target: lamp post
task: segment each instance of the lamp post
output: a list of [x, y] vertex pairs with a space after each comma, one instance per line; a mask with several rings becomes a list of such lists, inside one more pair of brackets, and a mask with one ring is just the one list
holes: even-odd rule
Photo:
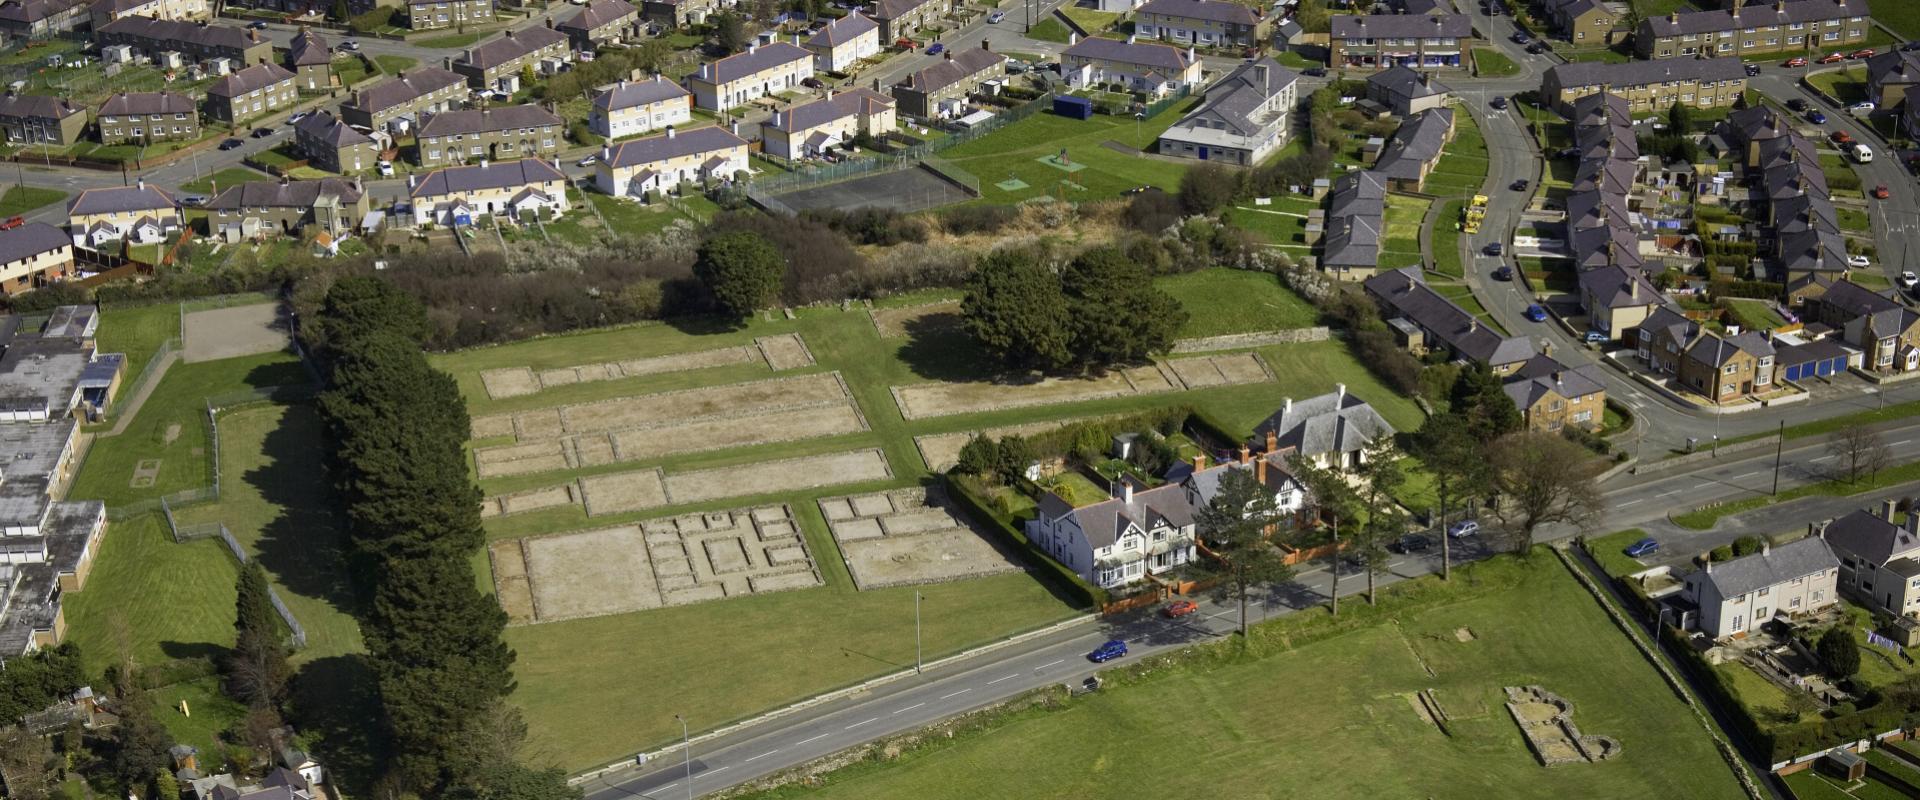
[[914, 594], [915, 624], [916, 658], [916, 675], [922, 671], [922, 646], [920, 605], [922, 597], [921, 593], [916, 590]]
[[686, 773], [685, 777], [687, 788], [687, 799], [691, 800], [694, 796], [690, 760], [690, 740], [686, 720], [683, 715], [676, 714], [675, 719], [680, 722], [683, 730], [683, 763]]
[[1774, 468], [1773, 485], [1771, 494], [1777, 495], [1782, 453], [1784, 440], [1784, 419], [1780, 423], [1776, 444], [1776, 460]]

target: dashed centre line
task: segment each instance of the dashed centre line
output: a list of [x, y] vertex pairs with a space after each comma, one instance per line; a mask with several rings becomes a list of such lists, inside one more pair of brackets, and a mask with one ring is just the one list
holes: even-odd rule
[[938, 699], [944, 700], [972, 691], [969, 687], [968, 689], [962, 689], [942, 696]]
[[921, 702], [910, 706], [899, 709], [891, 713], [896, 715], [908, 711], [925, 706], [926, 702]]
[[751, 757], [744, 760], [743, 763], [748, 762], [774, 754], [778, 752], [778, 750], [774, 750]]
[[1018, 677], [1018, 675], [1008, 675], [987, 682], [987, 686]]
[[823, 733], [796, 743], [796, 745], [803, 745], [826, 737], [830, 734]]
[[844, 728], [849, 730], [872, 722], [877, 721], [877, 717], [873, 718], [849, 725]]

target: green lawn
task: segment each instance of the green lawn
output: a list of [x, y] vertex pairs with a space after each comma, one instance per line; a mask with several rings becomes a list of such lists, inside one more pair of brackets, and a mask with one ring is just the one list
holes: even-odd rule
[[1431, 202], [1427, 199], [1398, 194], [1389, 194], [1386, 199], [1382, 248], [1382, 267], [1395, 268], [1412, 264], [1388, 263], [1389, 258], [1396, 253], [1411, 257], [1414, 265], [1422, 262], [1419, 240], [1419, 231]]
[[391, 55], [379, 55], [373, 57], [374, 62], [384, 74], [395, 75], [412, 68], [418, 64], [417, 59], [405, 56]]
[[1519, 67], [1513, 60], [1498, 48], [1488, 47], [1475, 47], [1472, 51], [1476, 75], [1483, 78], [1512, 76], [1519, 72]]
[[1303, 198], [1275, 198], [1273, 203], [1265, 207], [1240, 205], [1225, 209], [1223, 219], [1234, 226], [1253, 233], [1265, 242], [1302, 251], [1306, 251], [1305, 236], [1308, 212], [1319, 207], [1319, 203]]
[[1457, 279], [1464, 278], [1465, 269], [1459, 243], [1461, 234], [1460, 225], [1463, 213], [1468, 201], [1450, 199], [1441, 209], [1432, 235], [1432, 265], [1434, 272]]
[[1066, 44], [1069, 40], [1071, 31], [1057, 19], [1049, 15], [1031, 27], [1026, 33], [1027, 37], [1034, 40]]
[[1810, 74], [1806, 77], [1807, 82], [1834, 97], [1844, 104], [1852, 104], [1867, 99], [1866, 70], [1864, 66], [1852, 66], [1834, 70]]
[[1440, 159], [1422, 186], [1426, 193], [1438, 196], [1469, 195], [1480, 193], [1485, 182], [1490, 163], [1485, 141], [1472, 117], [1462, 109], [1456, 108], [1456, 129], [1454, 141], [1447, 145]]
[[1644, 570], [1648, 566], [1624, 553], [1625, 548], [1646, 537], [1645, 531], [1637, 528], [1632, 528], [1588, 539], [1585, 547], [1607, 574], [1613, 577], [1620, 577]]
[[[192, 745], [200, 749], [202, 759], [214, 758], [221, 748], [220, 735], [245, 716], [247, 708], [221, 691], [219, 678], [211, 676], [151, 690], [147, 693], [156, 707], [155, 713], [175, 741]], [[187, 713], [182, 713], [181, 704], [184, 700]]]
[[[1150, 148], [1160, 134], [1196, 102], [1197, 98], [1181, 102], [1142, 123], [1132, 118], [1097, 114], [1087, 120], [1076, 120], [1043, 111], [967, 143], [958, 144], [941, 155], [979, 178], [982, 195], [980, 202], [998, 204], [1048, 196], [1075, 202], [1113, 197], [1127, 189], [1149, 184], [1174, 192], [1186, 168], [1183, 164], [1134, 156], [1102, 146], [1110, 140], [1138, 149]], [[1064, 151], [1070, 164], [1082, 168], [1071, 171], [1041, 162], [1041, 158], [1056, 157]], [[999, 187], [1012, 176], [1027, 186], [1010, 190]]]
[[1184, 338], [1308, 327], [1316, 322], [1318, 312], [1302, 298], [1283, 286], [1275, 276], [1265, 273], [1224, 269], [1208, 269], [1200, 271], [1155, 279], [1155, 286], [1179, 299], [1191, 317], [1178, 335]]
[[173, 543], [158, 513], [110, 523], [100, 553], [84, 588], [64, 598], [69, 639], [79, 644], [90, 674], [96, 674], [125, 654], [144, 665], [156, 665], [173, 659], [213, 655], [232, 644], [237, 564], [215, 538]]
[[1836, 207], [1835, 212], [1840, 229], [1867, 234], [1871, 234], [1871, 225], [1870, 218], [1866, 211], [1848, 207]]
[[[598, 242], [603, 231], [610, 230], [622, 237], [643, 237], [658, 233], [676, 220], [689, 219], [675, 205], [662, 201], [647, 206], [636, 201], [612, 197], [596, 192], [570, 189], [576, 202], [583, 200], [600, 211], [597, 217], [590, 208], [580, 207], [558, 221], [544, 223], [550, 237], [588, 246]], [[688, 198], [687, 203], [696, 202], [711, 206], [711, 202], [703, 198]], [[605, 229], [600, 225], [603, 217], [606, 224]]]
[[[1460, 568], [1450, 586], [1428, 577], [1390, 591], [1389, 610], [1343, 607], [1344, 632], [1328, 636], [1325, 615], [1307, 612], [1261, 626], [1255, 647], [1272, 644], [1273, 654], [1229, 657], [1233, 642], [1199, 646], [1216, 650], [1141, 677], [1124, 675], [1106, 690], [1052, 707], [1007, 714], [950, 739], [940, 738], [907, 750], [899, 758], [866, 760], [815, 779], [818, 788], [787, 787], [758, 797], [900, 798], [1192, 796], [1237, 797], [1427, 797], [1441, 786], [1476, 797], [1640, 797], [1737, 798], [1745, 795], [1696, 719], [1555, 558], [1539, 552], [1526, 562], [1505, 560]], [[1606, 762], [1542, 768], [1505, 711], [1502, 686], [1539, 684], [1571, 701], [1574, 720], [1583, 733], [1611, 735], [1623, 744], [1623, 754]], [[1431, 689], [1451, 718], [1446, 734], [1415, 714], [1412, 694]], [[1426, 602], [1400, 600], [1403, 593], [1431, 593]], [[1285, 638], [1308, 642], [1288, 648]]]
[[411, 43], [417, 46], [426, 48], [445, 49], [464, 48], [473, 45], [481, 39], [483, 35], [476, 33], [463, 33], [421, 39]]
[[1730, 303], [1741, 317], [1750, 321], [1757, 326], [1764, 326], [1764, 329], [1769, 330], [1783, 326], [1787, 322], [1774, 309], [1771, 304], [1763, 300], [1741, 299], [1731, 299]]
[[1867, 4], [1874, 20], [1887, 26], [1907, 40], [1920, 40], [1920, 6], [1908, 0], [1868, 0]]
[[338, 80], [341, 86], [350, 87], [366, 79], [370, 76], [379, 75], [377, 68], [372, 66], [359, 55], [353, 55], [346, 58], [337, 58], [332, 61], [330, 67], [333, 77]]
[[63, 200], [68, 196], [63, 190], [17, 185], [6, 190], [4, 196], [0, 196], [0, 219], [24, 214]]
[[221, 191], [246, 182], [272, 180], [271, 176], [243, 167], [230, 167], [183, 184], [179, 187], [183, 192], [212, 195], [218, 187]]
[[[127, 356], [123, 385], [115, 402], [125, 401], [130, 397], [133, 380], [139, 376], [164, 341], [180, 335], [179, 304], [164, 301], [155, 304], [139, 306], [110, 305], [102, 309], [96, 340], [100, 353], [121, 353]], [[109, 416], [119, 414], [119, 407], [109, 405]]]
[[1072, 20], [1090, 35], [1097, 35], [1101, 32], [1113, 26], [1123, 16], [1119, 13], [1098, 11], [1093, 9], [1068, 5], [1060, 9], [1062, 13]]

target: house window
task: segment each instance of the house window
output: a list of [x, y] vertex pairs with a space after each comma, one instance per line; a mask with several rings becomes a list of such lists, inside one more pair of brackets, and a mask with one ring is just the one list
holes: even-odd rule
[[1823, 599], [1824, 594], [1824, 590], [1815, 590], [1812, 595], [1812, 599], [1817, 602]]
[[1799, 608], [1803, 602], [1800, 597], [1795, 597], [1789, 600], [1789, 607], [1795, 609]]

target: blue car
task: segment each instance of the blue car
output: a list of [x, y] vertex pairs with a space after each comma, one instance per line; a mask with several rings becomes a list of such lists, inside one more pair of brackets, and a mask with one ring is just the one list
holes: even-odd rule
[[1634, 558], [1640, 558], [1658, 553], [1659, 543], [1651, 537], [1647, 537], [1636, 542], [1625, 549], [1625, 554]]
[[1543, 306], [1536, 304], [1528, 306], [1524, 313], [1527, 319], [1534, 322], [1545, 322], [1549, 316], [1547, 311]]
[[1822, 111], [1814, 110], [1808, 115], [1808, 119], [1815, 124], [1825, 124], [1827, 121], [1827, 117]]
[[1121, 640], [1109, 640], [1088, 654], [1086, 658], [1095, 663], [1102, 663], [1126, 656], [1128, 652], [1128, 648], [1125, 642]]
[[937, 42], [929, 46], [925, 53], [928, 55], [936, 55], [941, 53], [945, 50], [943, 42], [942, 44]]

